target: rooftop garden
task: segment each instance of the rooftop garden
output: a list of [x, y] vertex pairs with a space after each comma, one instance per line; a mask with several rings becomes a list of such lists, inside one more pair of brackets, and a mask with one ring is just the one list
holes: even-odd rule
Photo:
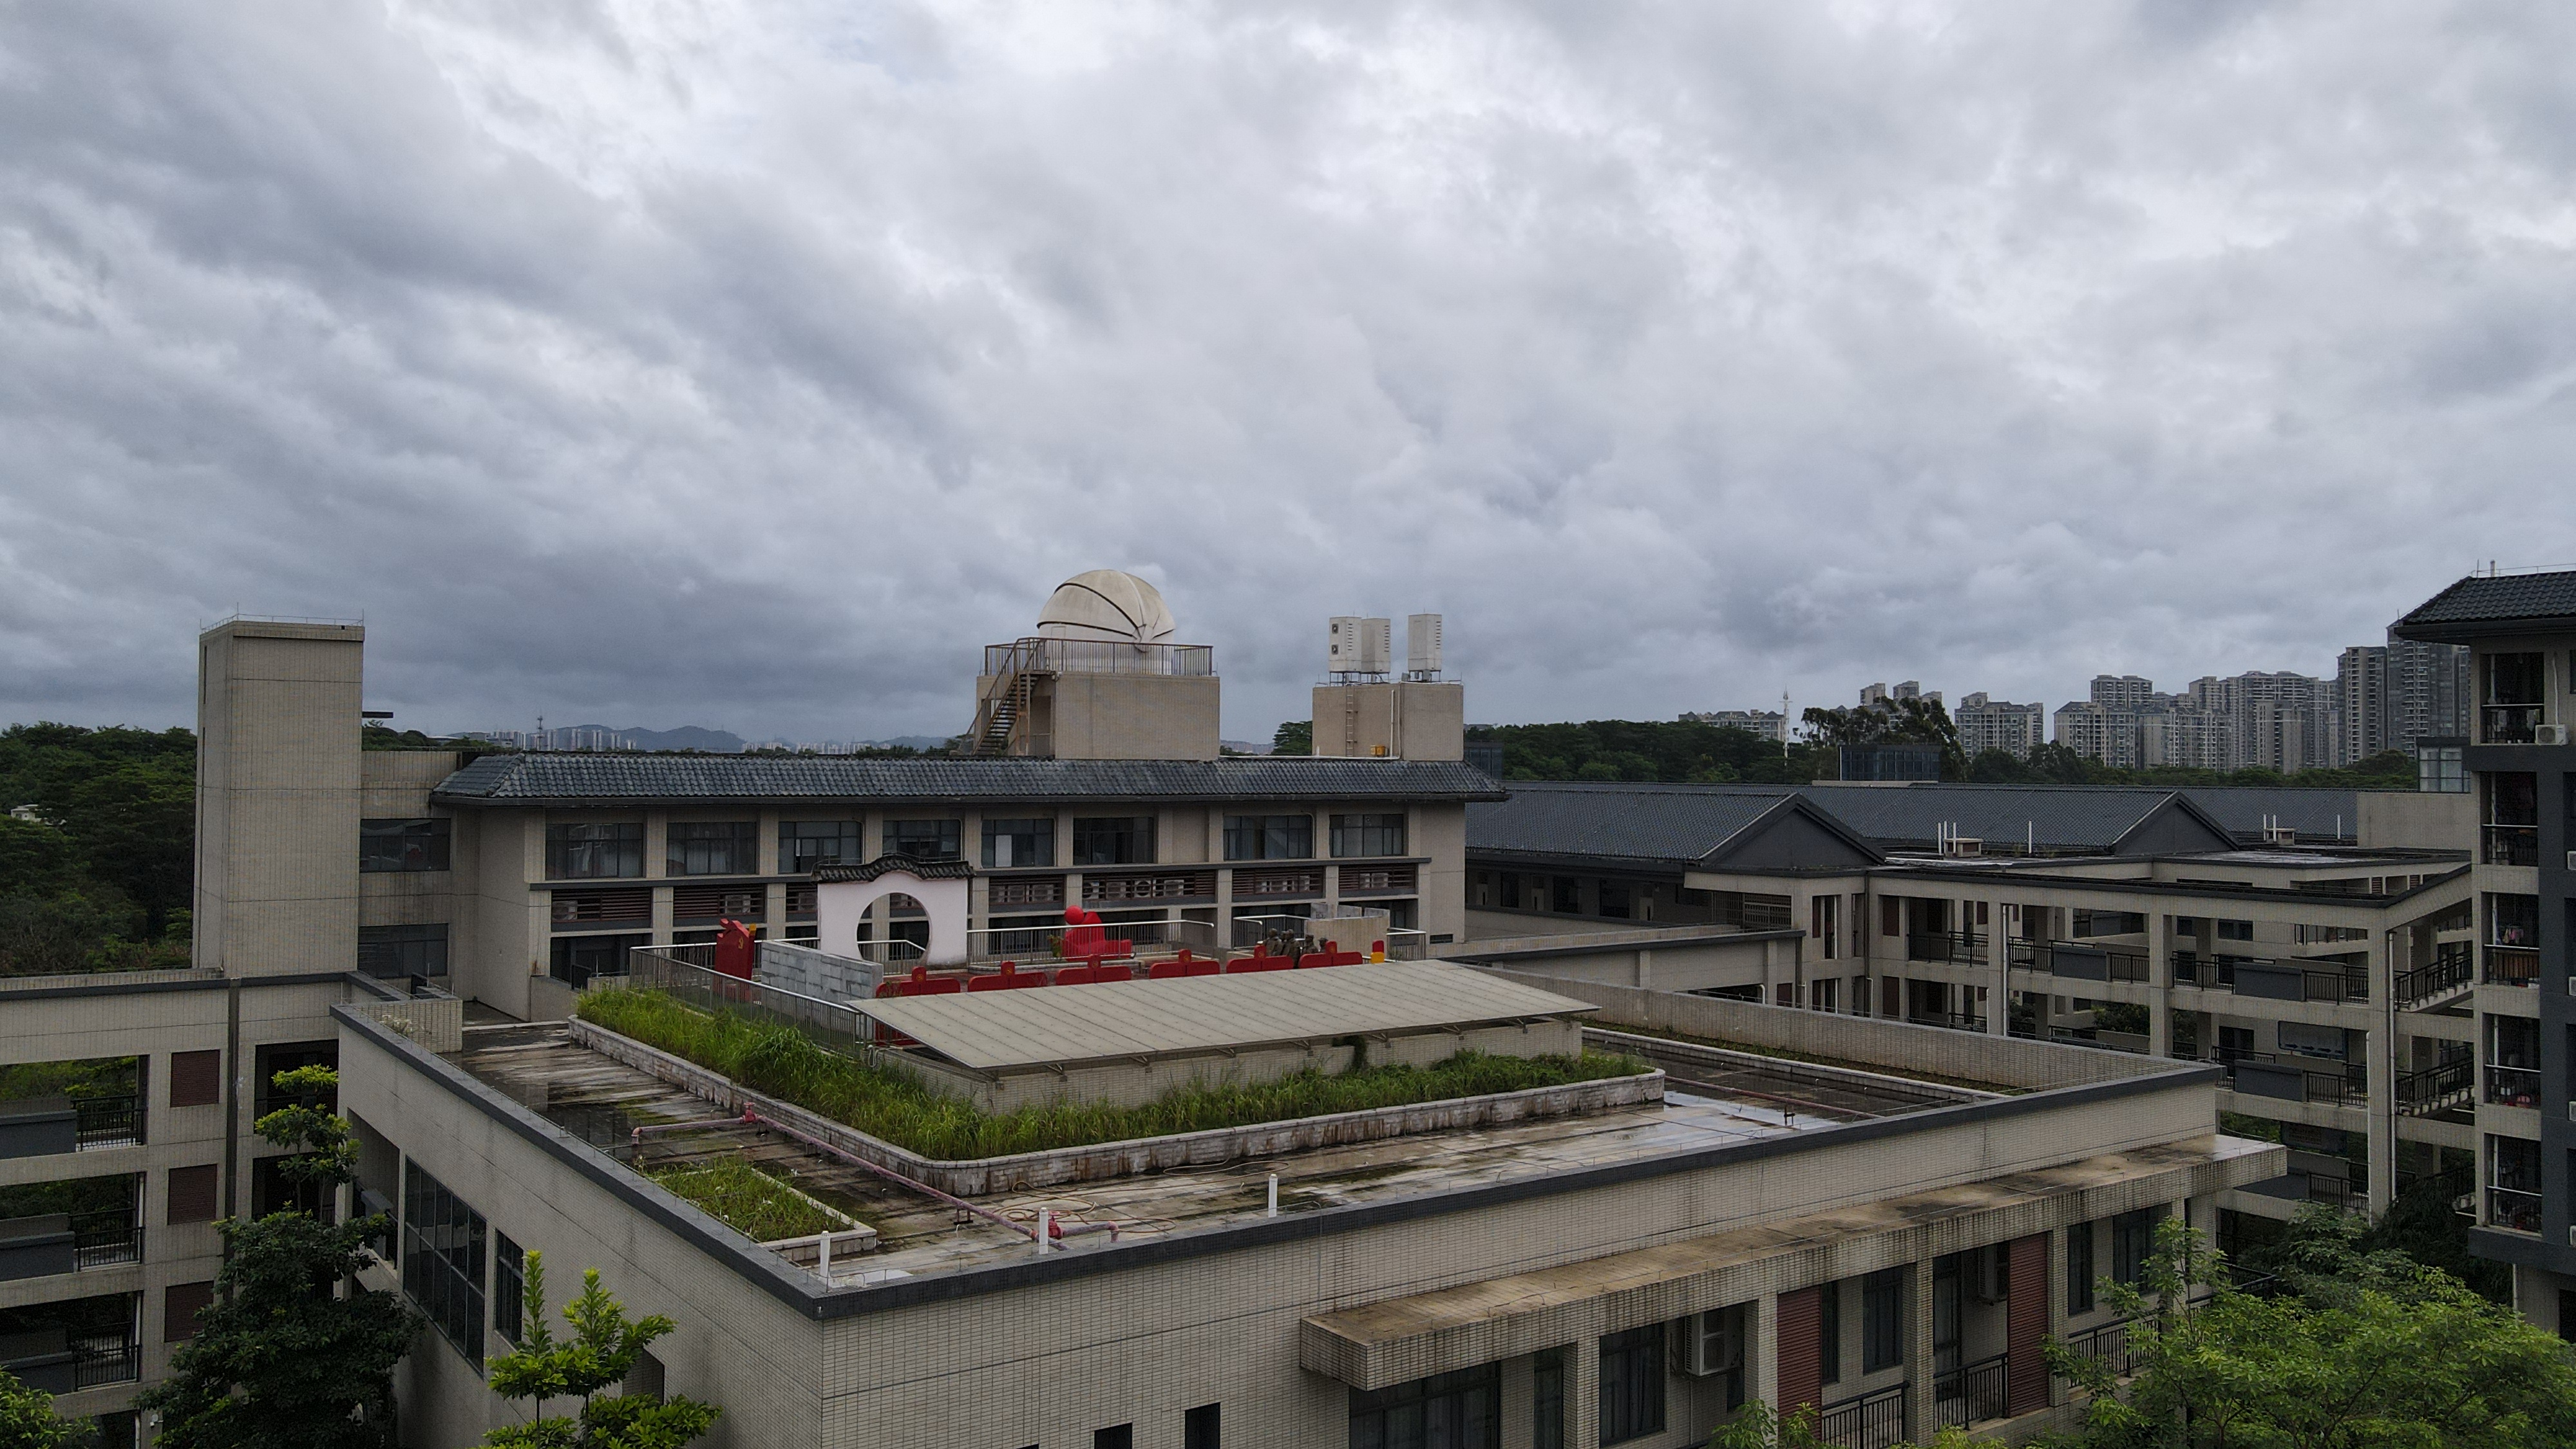
[[956, 1161], [1098, 1144], [1609, 1079], [1653, 1070], [1638, 1058], [1599, 1053], [1521, 1058], [1462, 1052], [1429, 1067], [1365, 1066], [1335, 1074], [1310, 1069], [1266, 1083], [1184, 1087], [1138, 1106], [1053, 1103], [996, 1115], [937, 1091], [898, 1065], [868, 1063], [828, 1050], [788, 1027], [733, 1014], [701, 1012], [654, 991], [620, 988], [587, 993], [576, 1008], [580, 1018], [934, 1160]]
[[649, 1173], [654, 1182], [759, 1243], [806, 1237], [850, 1227], [850, 1222], [742, 1158], [729, 1158], [713, 1162], [669, 1167]]

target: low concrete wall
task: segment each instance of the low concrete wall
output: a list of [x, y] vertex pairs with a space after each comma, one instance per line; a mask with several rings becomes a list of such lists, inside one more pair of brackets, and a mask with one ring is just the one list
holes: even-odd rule
[[1468, 964], [1541, 972], [1556, 977], [1667, 991], [1695, 991], [1721, 987], [1764, 986], [1772, 969], [1794, 967], [1799, 937], [1797, 932], [1737, 932], [1724, 925], [1564, 932], [1472, 941], [1442, 951], [1443, 958]]
[[1998, 1100], [2007, 1094], [1937, 1083], [1854, 1068], [1819, 1064], [1595, 1027], [1586, 1031], [1587, 1040], [1598, 1049], [1634, 1055], [1659, 1062], [1669, 1070], [1758, 1071], [1765, 1076], [1827, 1090], [1842, 1090], [1919, 1098], [1925, 1104]]
[[529, 978], [528, 1021], [558, 1021], [570, 1018], [579, 993], [574, 986], [550, 976]]
[[2138, 1077], [2191, 1065], [2093, 1048], [2075, 1047], [1862, 1017], [1619, 986], [1549, 975], [1542, 971], [1488, 969], [1503, 977], [1601, 1006], [1592, 1026], [1633, 1026], [1740, 1044], [1872, 1064], [1898, 1076], [1920, 1073], [2014, 1089], [2035, 1090]]
[[823, 951], [777, 942], [759, 943], [757, 975], [764, 984], [773, 984], [795, 993], [830, 1003], [871, 1000], [882, 977], [882, 968], [875, 963], [832, 955]]
[[685, 1059], [577, 1019], [565, 1027], [573, 1041], [730, 1111], [752, 1109], [808, 1137], [956, 1196], [967, 1197], [1095, 1182], [1185, 1166], [1209, 1166], [1309, 1149], [1548, 1117], [1578, 1115], [1661, 1101], [1664, 1077], [1661, 1071], [1591, 1082], [1152, 1138], [956, 1162], [929, 1159], [792, 1104], [766, 1098]]
[[430, 1052], [445, 1054], [463, 1049], [463, 1000], [451, 997], [440, 999], [412, 999], [390, 1002], [361, 1001], [348, 1003], [349, 1010], [365, 1016], [414, 1041]]

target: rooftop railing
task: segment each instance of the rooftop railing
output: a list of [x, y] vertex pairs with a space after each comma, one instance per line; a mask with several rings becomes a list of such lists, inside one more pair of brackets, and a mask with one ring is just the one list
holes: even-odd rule
[[876, 1052], [873, 1024], [852, 1007], [718, 972], [684, 958], [682, 953], [713, 950], [709, 947], [640, 947], [630, 950], [627, 987], [659, 991], [699, 1011], [740, 1015], [788, 1027], [827, 1049], [856, 1059], [871, 1060]]
[[1214, 677], [1212, 646], [1025, 637], [1011, 643], [985, 646], [983, 673], [989, 676], [1028, 673], [1131, 674], [1195, 677]]

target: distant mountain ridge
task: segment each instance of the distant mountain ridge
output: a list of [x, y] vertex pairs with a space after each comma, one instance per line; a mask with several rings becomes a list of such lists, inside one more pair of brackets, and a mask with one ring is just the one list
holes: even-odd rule
[[713, 753], [741, 753], [747, 748], [746, 741], [732, 732], [693, 726], [683, 726], [668, 730], [654, 730], [637, 727], [617, 728], [586, 724], [569, 728], [578, 733], [599, 732], [615, 740], [630, 741], [633, 748], [648, 750], [696, 750]]

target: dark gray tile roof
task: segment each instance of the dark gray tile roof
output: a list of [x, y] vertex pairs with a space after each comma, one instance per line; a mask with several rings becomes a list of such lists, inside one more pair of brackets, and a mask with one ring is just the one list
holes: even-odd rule
[[2303, 840], [2354, 840], [2358, 830], [2358, 790], [2275, 787], [2186, 787], [2179, 792], [2209, 813], [2243, 841], [2260, 841], [2266, 816], [2294, 830]]
[[[2004, 842], [2034, 840], [2043, 851], [2106, 851], [2160, 810], [2181, 809], [2196, 825], [2204, 820], [2169, 790], [2062, 786], [1949, 784], [1776, 786], [1514, 782], [1509, 802], [1469, 806], [1466, 837], [1470, 851], [1501, 851], [1671, 861], [1700, 859], [1788, 795], [1800, 795], [1879, 848], [1930, 848], [1945, 825], [1961, 836]], [[2205, 824], [2212, 850], [2232, 844], [2215, 822]]]
[[1573, 856], [1592, 856], [1669, 862], [1697, 860], [1794, 793], [1789, 787], [1712, 787], [1621, 784], [1515, 782], [1506, 802], [1471, 804], [1467, 810], [1467, 840], [1470, 850]]
[[1489, 777], [1463, 762], [1247, 757], [1202, 761], [1106, 761], [1005, 759], [856, 759], [828, 757], [522, 753], [484, 756], [446, 778], [432, 794], [446, 803], [617, 801], [773, 801], [863, 799], [946, 801], [1202, 800], [1218, 801], [1358, 799], [1452, 801], [1500, 799], [1502, 793]]
[[1804, 794], [1881, 847], [1911, 846], [1930, 848], [1944, 826], [1965, 837], [1999, 842], [2026, 842], [2054, 851], [2106, 851], [2174, 799], [2175, 791], [2149, 788], [1925, 783], [1898, 787], [1824, 784], [1801, 787]]
[[2576, 571], [2469, 577], [2461, 579], [2409, 613], [2392, 628], [2402, 637], [2437, 641], [2484, 632], [2502, 632], [2496, 627], [2522, 621], [2543, 622], [2576, 618]]

